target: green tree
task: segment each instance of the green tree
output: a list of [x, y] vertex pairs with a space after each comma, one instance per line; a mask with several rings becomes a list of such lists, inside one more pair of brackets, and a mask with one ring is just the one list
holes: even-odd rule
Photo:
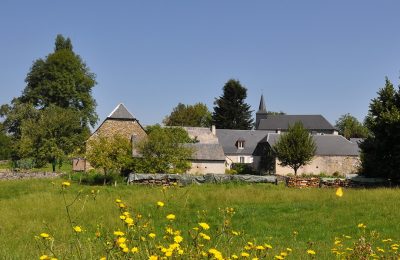
[[399, 168], [400, 170], [400, 89], [396, 90], [391, 82], [386, 78], [384, 87], [378, 91], [378, 97], [372, 99], [369, 108], [369, 112], [365, 120], [365, 124], [371, 134], [361, 143], [361, 153], [362, 171], [366, 176], [375, 177], [385, 177], [399, 180], [400, 176]]
[[44, 108], [53, 105], [65, 108], [71, 108], [77, 110], [79, 113], [83, 127], [94, 126], [98, 119], [97, 115], [95, 111], [96, 103], [91, 93], [92, 89], [96, 83], [94, 75], [82, 60], [80, 56], [74, 53], [70, 38], [65, 39], [61, 34], [56, 37], [54, 52], [49, 54], [45, 59], [39, 59], [34, 62], [25, 80], [27, 84], [20, 99], [24, 103], [31, 103], [37, 108]]
[[341, 116], [336, 122], [336, 123], [335, 127], [339, 130], [339, 134], [344, 136], [344, 137], [348, 139], [353, 138], [366, 138], [368, 135], [368, 129], [354, 117], [348, 113], [346, 114]]
[[87, 159], [93, 167], [101, 169], [104, 171], [104, 185], [106, 182], [106, 176], [112, 171], [118, 171], [120, 172], [125, 169], [132, 167], [133, 160], [132, 153], [132, 146], [130, 141], [122, 136], [118, 135], [112, 136], [114, 137], [97, 136], [93, 138], [88, 141], [88, 148], [86, 152], [86, 157]]
[[57, 163], [61, 166], [64, 159], [82, 144], [81, 140], [83, 136], [86, 138], [90, 135], [86, 129], [82, 128], [79, 122], [79, 116], [74, 109], [65, 109], [52, 105], [42, 110], [34, 117], [22, 121], [21, 128], [21, 134], [20, 138], [17, 142], [17, 149], [19, 156], [23, 158], [30, 157], [35, 159], [36, 166], [42, 166], [48, 162], [52, 163], [54, 172]]
[[312, 137], [309, 133], [303, 126], [301, 122], [296, 122], [293, 126], [289, 126], [288, 132], [282, 134], [277, 142], [273, 147], [273, 150], [280, 162], [280, 165], [284, 166], [288, 166], [294, 169], [295, 175], [297, 175], [297, 171], [300, 167], [309, 163], [312, 159], [315, 154], [316, 150], [316, 146], [314, 141]]
[[202, 127], [209, 127], [211, 124], [211, 113], [208, 109], [206, 105], [202, 103], [197, 103], [193, 105], [186, 105], [179, 103], [173, 110], [170, 115], [165, 118], [162, 122], [167, 126], [179, 126]]
[[163, 128], [158, 125], [151, 126], [146, 129], [148, 134], [147, 139], [137, 144], [137, 149], [141, 156], [140, 162], [133, 171], [139, 172], [158, 173], [183, 173], [192, 167], [189, 160], [192, 156], [193, 150], [184, 144], [192, 141], [185, 130], [179, 127], [167, 127]]
[[217, 128], [222, 129], [251, 129], [253, 126], [252, 112], [250, 109], [250, 105], [246, 104], [245, 100], [247, 96], [247, 89], [241, 85], [241, 83], [237, 80], [230, 79], [223, 87], [223, 95], [216, 99], [214, 103], [214, 111], [212, 117], [213, 123]]
[[0, 121], [0, 160], [5, 160], [10, 159], [11, 155], [11, 138], [6, 133], [3, 125]]

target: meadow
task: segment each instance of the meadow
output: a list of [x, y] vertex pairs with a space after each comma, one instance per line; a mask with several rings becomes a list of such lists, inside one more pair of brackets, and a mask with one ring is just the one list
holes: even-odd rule
[[[165, 233], [165, 228], [173, 223], [165, 218], [170, 214], [174, 215], [173, 227], [185, 241], [189, 241], [189, 236], [193, 234], [193, 227], [198, 227], [198, 223], [206, 223], [211, 227], [207, 232], [211, 237], [211, 242], [204, 241], [203, 249], [216, 248], [226, 257], [236, 254], [240, 259], [243, 246], [262, 245], [271, 247], [266, 258], [271, 259], [286, 251], [282, 258], [297, 259], [338, 259], [331, 250], [340, 240], [344, 247], [354, 247], [360, 236], [369, 237], [372, 231], [373, 241], [372, 248], [377, 255], [386, 253], [391, 249], [389, 244], [399, 243], [400, 233], [399, 189], [345, 189], [342, 197], [335, 196], [335, 189], [291, 189], [282, 185], [262, 184], [193, 185], [184, 187], [174, 186], [167, 188], [132, 185], [104, 186], [87, 186], [72, 182], [70, 186], [62, 187], [62, 178], [8, 181], [0, 181], [0, 259], [38, 259], [41, 255], [50, 253], [43, 246], [43, 238], [40, 234], [45, 233], [51, 236], [52, 249], [57, 253], [58, 259], [98, 259], [105, 254], [104, 248], [113, 243], [113, 231], [127, 229], [120, 217], [121, 212], [127, 210], [147, 220], [148, 232], [154, 233], [161, 242]], [[230, 227], [229, 232], [237, 232], [225, 242], [213, 240], [226, 224]], [[129, 208], [120, 208], [115, 199], [120, 199]], [[66, 205], [76, 200], [69, 208], [71, 223], [66, 212]], [[83, 251], [76, 254], [76, 239]], [[80, 227], [82, 231], [77, 232], [71, 229], [71, 225]], [[231, 211], [231, 216], [226, 218], [226, 210]], [[312, 250], [316, 254], [307, 254], [307, 250]], [[157, 206], [157, 202], [163, 202], [163, 207]], [[142, 255], [133, 259], [149, 257]]]

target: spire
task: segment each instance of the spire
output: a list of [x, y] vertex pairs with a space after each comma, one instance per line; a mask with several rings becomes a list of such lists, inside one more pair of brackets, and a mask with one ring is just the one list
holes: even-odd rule
[[259, 111], [257, 112], [266, 112], [266, 108], [263, 96], [263, 95], [262, 93], [259, 106]]

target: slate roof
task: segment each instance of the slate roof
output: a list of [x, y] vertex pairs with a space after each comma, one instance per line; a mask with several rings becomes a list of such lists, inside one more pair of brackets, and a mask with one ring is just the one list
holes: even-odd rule
[[210, 129], [211, 128], [199, 127], [183, 127], [188, 133], [189, 137], [192, 138], [196, 138], [199, 142], [200, 143], [218, 144], [218, 138], [214, 135], [212, 133]]
[[194, 152], [191, 159], [194, 160], [218, 161], [225, 161], [225, 155], [221, 145], [217, 144], [192, 143], [194, 144], [185, 144], [186, 147], [190, 147], [194, 149]]
[[[268, 134], [268, 131], [250, 130], [244, 130], [222, 129], [216, 129], [216, 134], [225, 154], [231, 154], [252, 155], [256, 148], [258, 143]], [[237, 149], [236, 142], [239, 140], [244, 140], [244, 149]]]
[[267, 118], [262, 118], [259, 123], [257, 130], [276, 130], [278, 129], [283, 130], [287, 130], [289, 125], [292, 125], [298, 121], [302, 122], [305, 129], [312, 130], [336, 130], [322, 115], [269, 115], [265, 117]]
[[130, 113], [124, 105], [125, 104], [120, 103], [110, 114], [107, 118], [108, 119], [128, 119], [135, 120], [134, 116]]
[[[334, 135], [328, 134], [330, 135], [312, 135], [317, 147], [316, 155], [331, 156], [359, 156], [359, 149], [357, 144], [351, 142], [342, 136], [340, 135]], [[272, 146], [279, 140], [280, 134], [275, 133], [271, 133], [262, 141], [266, 141]]]

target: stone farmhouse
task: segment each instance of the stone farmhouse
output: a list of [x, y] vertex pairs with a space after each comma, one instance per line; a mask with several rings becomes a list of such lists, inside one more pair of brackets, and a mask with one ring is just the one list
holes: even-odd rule
[[[234, 163], [242, 163], [250, 165], [253, 169], [262, 173], [268, 173], [286, 175], [294, 171], [290, 168], [280, 166], [279, 161], [272, 156], [272, 147], [278, 141], [281, 134], [288, 130], [288, 127], [298, 121], [302, 122], [304, 127], [310, 132], [317, 146], [316, 154], [311, 163], [299, 169], [298, 174], [347, 174], [354, 173], [358, 170], [359, 160], [359, 153], [358, 142], [352, 142], [339, 135], [336, 129], [321, 115], [271, 115], [267, 113], [263, 95], [261, 96], [259, 108], [256, 114], [256, 124], [254, 130], [241, 130], [194, 127], [184, 127], [190, 137], [195, 139], [199, 142], [186, 145], [194, 148], [194, 153], [191, 159], [192, 167], [187, 173], [194, 174], [217, 173], [225, 173], [225, 169], [230, 169]], [[125, 136], [131, 140], [132, 144], [146, 137], [144, 129], [139, 122], [126, 108], [123, 104], [119, 104], [110, 114], [93, 134], [90, 138], [95, 138], [99, 135], [111, 136], [117, 133]]]

